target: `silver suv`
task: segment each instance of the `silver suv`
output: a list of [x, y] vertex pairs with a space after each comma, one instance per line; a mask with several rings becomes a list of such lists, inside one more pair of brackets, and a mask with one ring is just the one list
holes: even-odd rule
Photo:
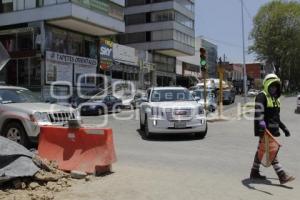
[[80, 117], [77, 111], [72, 108], [67, 107], [54, 104], [43, 103], [37, 98], [34, 95], [31, 91], [25, 88], [8, 86], [0, 86], [0, 130], [1, 135], [21, 144], [27, 146], [32, 142], [36, 142], [38, 138], [40, 131], [40, 126], [47, 125], [62, 125], [66, 124], [68, 120], [73, 119], [79, 119]]
[[145, 132], [145, 137], [149, 137], [155, 133], [193, 133], [196, 137], [200, 138], [204, 138], [207, 133], [207, 124], [206, 113], [203, 107], [198, 103], [187, 89], [182, 87], [155, 87], [147, 91], [147, 99], [145, 99], [140, 108], [140, 129]]

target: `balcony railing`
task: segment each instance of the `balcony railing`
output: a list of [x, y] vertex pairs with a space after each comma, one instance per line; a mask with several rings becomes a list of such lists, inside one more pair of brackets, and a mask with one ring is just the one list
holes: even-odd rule
[[122, 21], [124, 20], [124, 8], [108, 0], [41, 0], [33, 1], [23, 0], [20, 0], [16, 1], [8, 1], [4, 3], [0, 3], [0, 14], [3, 13], [18, 11], [32, 9], [36, 8], [49, 6], [71, 2], [82, 7], [84, 7], [90, 10], [101, 13]]

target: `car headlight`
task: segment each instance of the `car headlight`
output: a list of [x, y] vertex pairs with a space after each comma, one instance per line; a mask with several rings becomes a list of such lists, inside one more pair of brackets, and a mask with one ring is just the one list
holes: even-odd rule
[[48, 114], [45, 112], [35, 112], [33, 115], [33, 117], [34, 121], [39, 122], [49, 122]]

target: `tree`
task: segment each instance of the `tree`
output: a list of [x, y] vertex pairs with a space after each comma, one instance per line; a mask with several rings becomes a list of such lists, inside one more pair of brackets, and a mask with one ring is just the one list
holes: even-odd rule
[[300, 6], [300, 2], [276, 0], [266, 4], [260, 8], [254, 19], [254, 27], [249, 37], [254, 40], [254, 44], [250, 47], [250, 51], [256, 53], [258, 61], [259, 60], [274, 64], [277, 74], [284, 80], [290, 80], [291, 85], [299, 87], [300, 83], [299, 79], [300, 75]]

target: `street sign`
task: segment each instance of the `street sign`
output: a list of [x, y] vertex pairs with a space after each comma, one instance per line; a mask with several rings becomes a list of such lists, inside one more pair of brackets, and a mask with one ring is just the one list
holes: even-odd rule
[[0, 71], [1, 71], [10, 59], [10, 57], [8, 53], [0, 41]]

